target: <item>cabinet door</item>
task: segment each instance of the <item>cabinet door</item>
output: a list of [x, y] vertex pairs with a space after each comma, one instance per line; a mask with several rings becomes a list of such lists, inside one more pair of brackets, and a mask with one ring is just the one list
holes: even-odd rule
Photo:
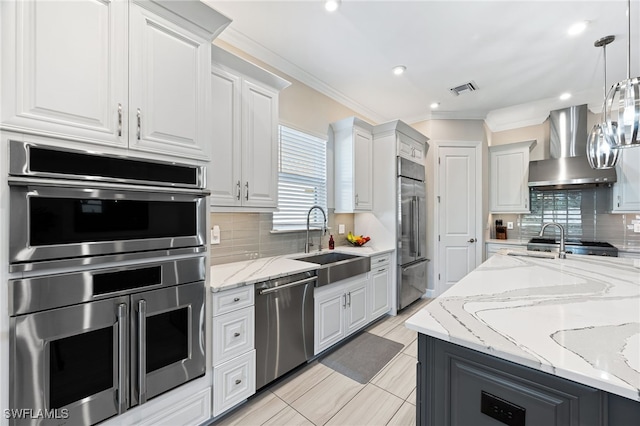
[[119, 145], [126, 144], [126, 118], [127, 84], [127, 2], [90, 0], [81, 2], [24, 0], [0, 2], [3, 33], [16, 35], [2, 38], [2, 72], [1, 115], [2, 127], [10, 130], [77, 138], [84, 140]]
[[211, 142], [213, 149], [210, 163], [208, 185], [211, 192], [211, 205], [216, 206], [241, 206], [242, 190], [241, 169], [241, 77], [212, 66], [211, 74], [212, 110], [211, 120], [213, 132]]
[[368, 308], [367, 301], [367, 277], [361, 278], [349, 285], [345, 289], [346, 296], [345, 325], [345, 333], [348, 335], [358, 330], [368, 323], [368, 317], [367, 312]]
[[369, 322], [387, 313], [390, 308], [389, 292], [390, 276], [390, 272], [388, 266], [382, 266], [372, 271], [369, 296], [370, 295], [370, 311]]
[[529, 193], [527, 181], [528, 177], [528, 162], [529, 160], [528, 147], [511, 150], [505, 150], [490, 152], [490, 212], [497, 213], [511, 212], [516, 213], [529, 213], [529, 208], [528, 203]]
[[423, 144], [408, 137], [403, 134], [398, 133], [397, 138], [397, 155], [415, 162], [422, 164], [424, 157], [424, 148]]
[[207, 100], [209, 96], [211, 59], [210, 43], [203, 38], [132, 3], [130, 7], [130, 30], [129, 121], [129, 148], [146, 151], [171, 154], [195, 159], [208, 160], [210, 156], [208, 146], [210, 136]]
[[613, 191], [613, 212], [640, 212], [640, 148], [625, 148], [620, 150], [617, 170], [617, 183], [614, 184]]
[[243, 100], [242, 123], [242, 202], [244, 206], [277, 208], [278, 138], [277, 132], [278, 114], [278, 93], [245, 80], [243, 84], [242, 96]]
[[370, 211], [373, 206], [372, 181], [372, 135], [359, 129], [354, 129], [354, 159], [353, 157], [354, 167], [355, 203], [355, 211]]
[[314, 355], [319, 353], [333, 344], [341, 340], [345, 334], [344, 321], [346, 302], [346, 295], [343, 290], [342, 285], [339, 288], [326, 291], [321, 290], [316, 292], [314, 296], [315, 319], [314, 322]]

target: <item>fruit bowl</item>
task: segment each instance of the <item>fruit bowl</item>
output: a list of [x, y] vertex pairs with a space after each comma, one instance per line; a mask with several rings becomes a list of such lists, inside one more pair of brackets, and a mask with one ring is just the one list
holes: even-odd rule
[[364, 245], [365, 244], [369, 241], [370, 241], [370, 237], [361, 235], [357, 236], [349, 232], [347, 236], [347, 240], [351, 245], [359, 247]]

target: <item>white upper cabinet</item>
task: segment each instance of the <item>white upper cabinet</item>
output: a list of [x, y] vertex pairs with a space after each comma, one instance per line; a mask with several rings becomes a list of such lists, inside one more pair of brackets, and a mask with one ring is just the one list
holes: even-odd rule
[[51, 1], [2, 1], [2, 27], [15, 37], [3, 37], [1, 127], [6, 130], [108, 145], [204, 160], [209, 158], [208, 96], [210, 55], [209, 44], [231, 21], [199, 1], [172, 2], [156, 1]]
[[619, 150], [618, 166], [616, 166], [617, 181], [613, 186], [613, 212], [626, 213], [624, 212], [635, 213], [640, 212], [640, 148], [623, 148]]
[[533, 140], [523, 142], [489, 147], [490, 165], [490, 213], [530, 213], [528, 180], [529, 154], [537, 142]]
[[209, 171], [209, 188], [211, 192], [211, 204], [217, 210], [234, 209], [262, 211], [277, 209], [278, 163], [278, 107], [279, 91], [288, 86], [289, 82], [234, 55], [216, 46], [211, 46], [212, 64], [210, 71], [212, 102], [213, 107], [209, 121], [213, 129], [212, 147], [213, 151]]
[[347, 213], [371, 211], [373, 206], [372, 172], [373, 150], [372, 126], [365, 122], [354, 117], [351, 117], [332, 124], [334, 136], [335, 213]]
[[409, 137], [402, 133], [398, 132], [397, 135], [397, 155], [415, 162], [422, 164], [424, 164], [424, 159], [425, 147], [424, 143], [413, 139]]

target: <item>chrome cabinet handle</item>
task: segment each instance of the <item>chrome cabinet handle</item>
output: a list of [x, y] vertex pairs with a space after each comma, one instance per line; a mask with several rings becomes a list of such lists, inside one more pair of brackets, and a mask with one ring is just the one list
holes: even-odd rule
[[234, 337], [239, 337], [241, 334], [237, 332], [235, 332], [234, 335]]
[[342, 307], [345, 308], [346, 308], [346, 294], [343, 294], [342, 299], [343, 297], [343, 302]]
[[145, 299], [138, 301], [138, 381], [139, 391], [138, 404], [142, 404], [146, 402], [147, 395], [146, 376], [146, 316], [147, 312]]
[[359, 197], [357, 193], [355, 196], [355, 202], [356, 206], [359, 205]]
[[122, 136], [122, 123], [123, 115], [122, 117], [123, 112], [122, 105], [120, 102], [118, 105], [118, 135], [119, 137]]
[[140, 140], [141, 138], [141, 112], [140, 108], [137, 108], [137, 139]]
[[128, 338], [127, 332], [128, 326], [127, 305], [123, 303], [118, 305], [117, 311], [118, 325], [118, 388], [117, 397], [118, 413], [121, 414], [126, 411], [128, 404], [128, 389], [129, 391], [127, 368], [128, 350], [127, 346]]
[[351, 306], [351, 293], [349, 293], [351, 292], [347, 293], [348, 299], [348, 306]]
[[236, 297], [232, 300], [235, 302], [241, 301], [240, 300], [240, 298]]
[[248, 202], [249, 198], [249, 182], [247, 181], [245, 185], [246, 191], [245, 198]]
[[236, 379], [235, 382], [236, 386], [237, 385], [242, 383], [242, 380], [240, 379]]
[[468, 240], [468, 242], [473, 243], [477, 241], [475, 238], [472, 238]]
[[388, 269], [383, 268], [382, 269], [378, 269], [378, 271], [379, 273], [384, 272]]
[[237, 197], [236, 195], [237, 200], [240, 200], [241, 198], [241, 182], [239, 179], [237, 182]]

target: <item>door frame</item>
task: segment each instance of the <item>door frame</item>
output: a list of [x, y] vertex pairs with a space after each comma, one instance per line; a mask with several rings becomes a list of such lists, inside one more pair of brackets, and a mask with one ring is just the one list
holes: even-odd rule
[[483, 146], [482, 141], [470, 141], [442, 140], [440, 141], [430, 141], [435, 149], [435, 155], [433, 159], [433, 181], [434, 183], [431, 202], [433, 203], [434, 209], [432, 228], [434, 231], [432, 235], [433, 252], [433, 260], [430, 265], [433, 265], [433, 280], [434, 284], [433, 289], [427, 289], [427, 297], [435, 297], [441, 294], [443, 291], [438, 277], [440, 273], [439, 244], [438, 237], [440, 233], [439, 221], [440, 217], [439, 199], [440, 189], [440, 184], [438, 168], [439, 166], [438, 161], [440, 157], [440, 148], [475, 148], [476, 160], [476, 183], [475, 190], [476, 194], [475, 198], [476, 212], [476, 242], [477, 246], [476, 253], [476, 267], [482, 263], [484, 240], [484, 233], [483, 186]]

